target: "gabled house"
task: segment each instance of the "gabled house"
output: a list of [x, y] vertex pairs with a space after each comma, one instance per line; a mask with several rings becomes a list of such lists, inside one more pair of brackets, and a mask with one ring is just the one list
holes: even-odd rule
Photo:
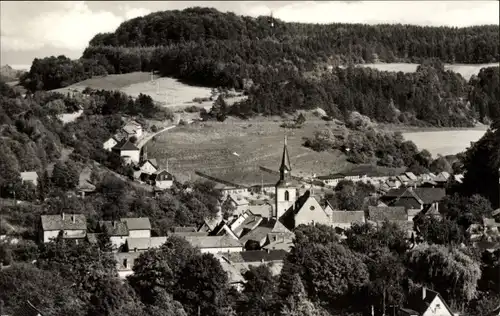
[[21, 179], [23, 183], [28, 182], [32, 184], [36, 187], [38, 183], [38, 176], [37, 172], [33, 171], [29, 171], [31, 172], [21, 172], [20, 175]]
[[400, 308], [399, 315], [404, 316], [429, 316], [433, 315], [440, 316], [452, 316], [457, 315], [450, 308], [446, 303], [439, 293], [423, 287], [421, 293], [417, 293], [410, 296], [404, 308]]
[[158, 171], [158, 165], [156, 159], [152, 158], [153, 159], [148, 159], [141, 162], [139, 166], [139, 171], [142, 173], [148, 174], [152, 174]]
[[250, 231], [242, 234], [239, 240], [243, 246], [247, 249], [252, 250], [259, 250], [257, 249], [253, 249], [254, 246], [249, 242], [252, 242], [260, 248], [264, 246], [269, 243], [280, 240], [289, 240], [293, 238], [293, 233], [285, 227], [284, 227], [282, 223], [278, 221], [274, 218], [263, 218], [258, 224], [257, 226]]
[[148, 238], [151, 237], [151, 225], [149, 219], [150, 218], [144, 217], [140, 218], [122, 218], [120, 221], [125, 223], [129, 233], [129, 237], [134, 238], [139, 238], [144, 237]]
[[311, 224], [319, 224], [330, 225], [330, 219], [324, 209], [314, 197], [310, 195], [310, 191], [306, 191], [305, 194], [300, 197], [295, 202], [280, 218], [280, 221], [287, 229], [292, 230], [298, 226], [302, 224], [306, 225]]
[[58, 237], [62, 231], [62, 239], [76, 240], [76, 241], [85, 239], [87, 231], [86, 217], [82, 214], [67, 214], [63, 213], [60, 215], [41, 215], [41, 219], [40, 240], [45, 243], [49, 242], [53, 239]]
[[234, 208], [234, 215], [238, 215], [243, 213], [242, 212], [249, 206], [249, 201], [243, 197], [239, 195], [231, 194], [229, 194], [227, 198], [223, 203], [223, 206], [228, 206]]
[[237, 240], [238, 238], [233, 232], [230, 228], [225, 220], [223, 220], [207, 235], [210, 236], [223, 236], [228, 235]]
[[230, 224], [230, 228], [233, 232], [238, 238], [243, 235], [248, 233], [257, 227], [263, 219], [263, 217], [258, 215], [253, 214], [251, 211], [246, 211]]
[[332, 187], [336, 187], [340, 181], [344, 179], [345, 175], [341, 174], [333, 174], [331, 175], [319, 176], [315, 178], [320, 181], [324, 184], [324, 185]]
[[151, 184], [161, 190], [168, 189], [172, 187], [174, 179], [173, 175], [168, 172], [165, 170], [161, 170], [154, 173], [150, 176]]
[[224, 220], [220, 217], [214, 217], [216, 218], [209, 219], [205, 219], [202, 225], [198, 228], [198, 232], [204, 232], [209, 233], [213, 231], [220, 223], [220, 222]]
[[418, 179], [418, 177], [412, 172], [405, 172], [404, 175], [411, 181], [417, 181]]
[[103, 143], [103, 149], [108, 150], [106, 151], [110, 151], [121, 141], [114, 135], [109, 138]]
[[135, 145], [127, 139], [123, 139], [115, 145], [112, 149], [112, 150], [118, 154], [124, 159], [126, 163], [130, 164], [131, 163], [139, 163], [140, 159], [140, 149]]
[[101, 232], [106, 231], [109, 236], [114, 249], [118, 249], [125, 244], [126, 240], [129, 235], [129, 233], [126, 222], [116, 221], [99, 221], [99, 228]]
[[387, 194], [381, 197], [381, 201], [390, 206], [402, 206], [408, 210], [410, 209], [423, 210], [433, 204], [439, 202], [446, 196], [446, 192], [444, 188], [438, 188], [420, 187], [414, 188], [410, 187], [408, 188], [403, 188], [390, 190]]

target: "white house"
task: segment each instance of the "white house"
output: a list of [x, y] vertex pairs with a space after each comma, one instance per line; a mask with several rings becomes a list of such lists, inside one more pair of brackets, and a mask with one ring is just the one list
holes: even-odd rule
[[41, 223], [40, 238], [44, 243], [48, 243], [53, 239], [58, 237], [62, 231], [62, 238], [67, 239], [72, 239], [77, 240], [86, 238], [87, 226], [85, 215], [81, 214], [67, 214], [63, 213], [60, 215], [41, 215]]
[[120, 155], [122, 157], [123, 157], [126, 163], [139, 163], [140, 159], [140, 149], [127, 139], [124, 139], [117, 144], [111, 149]]
[[165, 170], [161, 170], [152, 174], [150, 178], [154, 186], [162, 190], [166, 189], [170, 189], [172, 187], [174, 179], [173, 175], [168, 172]]
[[147, 238], [151, 237], [151, 225], [148, 217], [142, 217], [140, 218], [122, 218], [121, 221], [122, 222], [126, 223], [127, 228], [129, 233], [129, 237], [134, 238], [148, 237]]
[[365, 223], [365, 216], [364, 211], [338, 211], [336, 210], [331, 212], [331, 226], [340, 228], [345, 230], [351, 228], [352, 224], [356, 223], [361, 224]]
[[117, 221], [99, 221], [99, 226], [101, 231], [107, 230], [106, 231], [109, 236], [114, 249], [118, 249], [125, 244], [128, 236], [129, 236], [129, 232], [127, 226], [125, 222]]
[[147, 159], [140, 164], [139, 168], [142, 173], [151, 174], [152, 174], [158, 171], [158, 165], [156, 159]]
[[344, 179], [345, 176], [342, 174], [333, 174], [335, 175], [318, 176], [316, 179], [322, 182], [327, 186], [336, 187], [339, 182]]
[[29, 171], [31, 172], [21, 172], [20, 175], [22, 182], [29, 182], [33, 184], [35, 186], [37, 186], [38, 176], [37, 172], [33, 171]]
[[114, 255], [117, 265], [117, 270], [119, 277], [123, 279], [132, 274], [133, 274], [133, 270], [132, 269], [134, 265], [135, 261], [141, 254], [141, 252], [115, 252]]
[[423, 287], [421, 293], [413, 294], [409, 299], [405, 307], [400, 309], [399, 315], [404, 316], [454, 316], [458, 315], [451, 310], [439, 293]]
[[103, 143], [103, 148], [108, 151], [111, 151], [119, 142], [119, 140], [114, 136], [111, 137]]

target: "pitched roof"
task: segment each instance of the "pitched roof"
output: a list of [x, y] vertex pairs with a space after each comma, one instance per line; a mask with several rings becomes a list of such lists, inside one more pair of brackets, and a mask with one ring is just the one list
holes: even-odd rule
[[245, 232], [250, 231], [260, 224], [260, 223], [263, 219], [261, 216], [255, 215], [249, 211], [246, 212], [240, 216], [239, 221], [240, 223], [234, 222], [231, 226], [231, 228], [233, 232], [236, 236], [241, 236], [242, 233], [247, 233]]
[[443, 199], [446, 195], [446, 190], [443, 188], [435, 188], [421, 187], [413, 188], [405, 188], [393, 189], [386, 193], [383, 197], [390, 198], [397, 198], [395, 199], [404, 198], [414, 198], [422, 204], [430, 204], [434, 202], [437, 202]]
[[321, 180], [331, 180], [342, 179], [346, 176], [343, 174], [331, 174], [329, 175], [317, 176], [316, 179]]
[[125, 222], [127, 226], [128, 230], [151, 230], [151, 225], [148, 217], [142, 217], [140, 218], [123, 218], [119, 221]]
[[141, 163], [139, 166], [141, 168], [147, 163], [149, 162], [154, 168], [158, 169], [158, 167], [157, 160], [154, 158], [150, 158], [152, 159], [148, 159], [142, 162]]
[[369, 219], [372, 221], [379, 222], [387, 220], [392, 221], [407, 221], [407, 213], [404, 207], [400, 206], [390, 207], [382, 207], [368, 206]]
[[256, 263], [276, 261], [283, 261], [285, 257], [289, 254], [283, 250], [268, 250], [270, 251], [262, 250], [256, 250], [254, 251], [246, 251], [230, 253], [227, 258], [232, 262], [241, 262], [250, 263], [248, 262]]
[[97, 233], [87, 233], [86, 237], [89, 243], [94, 244], [96, 244], [98, 241], [98, 236], [101, 234]]
[[432, 216], [437, 216], [441, 215], [437, 208], [436, 208], [435, 204], [431, 204], [427, 209], [425, 212], [425, 215]]
[[411, 295], [410, 296], [407, 305], [408, 309], [418, 312], [419, 315], [423, 315], [428, 309], [433, 300], [438, 296], [442, 302], [451, 315], [453, 315], [453, 313], [449, 307], [439, 293], [435, 291], [429, 289], [425, 289], [426, 294], [424, 299], [422, 292], [420, 291]]
[[365, 220], [365, 216], [364, 211], [333, 211], [331, 214], [331, 222], [334, 223], [345, 223], [364, 222]]
[[500, 208], [498, 209], [497, 209], [492, 212], [492, 216], [494, 217], [498, 215], [500, 215]]
[[128, 134], [135, 134], [136, 132], [140, 127], [136, 126], [137, 125], [128, 124], [126, 125], [121, 129]]
[[85, 215], [81, 214], [64, 214], [62, 215], [41, 215], [42, 227], [44, 231], [77, 230], [87, 230], [87, 224]]
[[265, 204], [255, 205], [245, 205], [243, 209], [250, 212], [254, 215], [256, 215], [264, 217], [269, 217], [272, 212], [273, 208], [272, 204], [267, 203], [263, 203]]
[[483, 218], [483, 225], [489, 227], [487, 226], [492, 227], [500, 227], [500, 223], [496, 222], [496, 220], [492, 218]]
[[194, 247], [202, 249], [205, 248], [229, 248], [242, 247], [242, 244], [237, 240], [227, 235], [222, 236], [184, 236], [185, 239]]
[[412, 172], [406, 172], [404, 173], [407, 178], [413, 181], [417, 180], [419, 178]]
[[99, 224], [101, 228], [102, 229], [106, 229], [108, 234], [111, 236], [127, 236], [129, 235], [129, 231], [125, 222], [115, 221], [100, 221]]
[[160, 181], [164, 181], [173, 180], [173, 175], [164, 169], [160, 170], [158, 170], [154, 173], [152, 174], [150, 178], [151, 180]]
[[112, 138], [113, 138], [118, 142], [119, 142], [128, 136], [123, 132], [121, 131], [117, 133], [112, 136]]
[[22, 180], [23, 181], [36, 181], [38, 179], [38, 175], [37, 172], [33, 171], [28, 171], [30, 172], [22, 172], [21, 171], [20, 176]]
[[273, 230], [276, 225], [276, 219], [274, 218], [268, 219], [270, 218], [265, 218], [261, 220], [258, 226], [256, 227], [251, 231], [244, 235], [240, 238], [240, 242], [244, 244], [245, 243], [250, 240], [259, 241], [259, 242], [266, 238], [269, 233], [273, 232]]
[[161, 237], [147, 237], [131, 238], [127, 238], [126, 242], [128, 247], [129, 251], [131, 251], [135, 249], [140, 250], [159, 248], [166, 242], [167, 238], [167, 237], [163, 236]]
[[230, 193], [229, 198], [234, 201], [236, 205], [241, 206], [241, 205], [245, 205], [249, 204], [248, 200], [238, 195], [232, 194], [231, 195]]
[[116, 144], [113, 148], [115, 150], [119, 150], [140, 151], [140, 149], [126, 138], [124, 138]]

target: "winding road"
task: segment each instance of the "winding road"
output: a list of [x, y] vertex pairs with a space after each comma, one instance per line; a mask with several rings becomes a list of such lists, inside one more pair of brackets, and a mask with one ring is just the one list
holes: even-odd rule
[[[180, 120], [180, 118], [177, 119], [177, 124], [166, 127], [160, 130], [145, 137], [138, 141], [136, 146], [140, 149], [150, 140], [157, 135], [164, 132], [174, 128], [177, 127]], [[194, 121], [192, 120], [186, 120], [187, 124], [190, 124]]]

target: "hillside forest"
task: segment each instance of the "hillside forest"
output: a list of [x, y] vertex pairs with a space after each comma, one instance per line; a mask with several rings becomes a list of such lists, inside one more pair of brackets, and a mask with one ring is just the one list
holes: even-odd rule
[[[356, 111], [376, 121], [424, 126], [473, 126], [477, 121], [488, 123], [499, 116], [498, 105], [500, 96], [499, 67], [484, 69], [467, 82], [461, 75], [444, 69], [443, 63], [462, 63], [479, 64], [499, 61], [499, 34], [497, 26], [482, 26], [462, 28], [413, 26], [409, 25], [315, 24], [286, 23], [279, 20], [268, 17], [254, 18], [221, 12], [208, 8], [190, 8], [182, 11], [157, 12], [122, 23], [114, 33], [98, 34], [90, 41], [80, 60], [71, 60], [63, 56], [35, 59], [29, 72], [21, 79], [21, 83], [31, 91], [56, 89], [98, 75], [126, 73], [136, 71], [155, 71], [161, 75], [174, 77], [191, 84], [244, 90], [249, 98], [233, 106], [230, 114], [245, 117], [260, 114], [280, 114], [300, 109], [323, 108], [331, 117], [342, 119], [351, 111]], [[353, 66], [357, 64], [374, 62], [410, 62], [422, 64], [415, 73], [387, 72]]]

